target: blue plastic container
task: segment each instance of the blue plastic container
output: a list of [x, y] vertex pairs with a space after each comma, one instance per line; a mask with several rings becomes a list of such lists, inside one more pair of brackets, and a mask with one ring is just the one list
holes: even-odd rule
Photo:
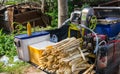
[[108, 36], [109, 37], [113, 37], [117, 35], [120, 31], [120, 21], [119, 23], [113, 24], [104, 24], [106, 25], [102, 24], [97, 24], [97, 25], [94, 31], [99, 34], [103, 34]]

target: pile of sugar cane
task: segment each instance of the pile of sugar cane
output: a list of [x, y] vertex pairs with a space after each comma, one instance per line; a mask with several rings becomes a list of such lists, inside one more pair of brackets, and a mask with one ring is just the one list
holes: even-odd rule
[[51, 73], [62, 74], [78, 74], [80, 71], [85, 70], [87, 70], [82, 74], [94, 74], [94, 71], [92, 71], [94, 66], [95, 65], [90, 64], [87, 62], [88, 60], [86, 56], [90, 54], [87, 52], [85, 51], [87, 50], [81, 50], [80, 45], [82, 42], [82, 40], [78, 39], [77, 39], [73, 37], [74, 38], [68, 38], [57, 43], [55, 45], [46, 47], [47, 48], [43, 51], [41, 57], [40, 55], [39, 63], [39, 67], [42, 69], [47, 71]]

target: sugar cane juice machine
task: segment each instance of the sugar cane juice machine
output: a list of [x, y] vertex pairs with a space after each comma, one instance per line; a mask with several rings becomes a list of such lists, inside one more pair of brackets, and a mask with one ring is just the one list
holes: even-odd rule
[[[96, 54], [96, 61], [95, 59], [96, 65], [96, 73], [101, 74], [115, 74], [115, 71], [118, 71], [119, 69], [120, 60], [119, 55], [120, 55], [119, 44], [119, 38], [118, 33], [120, 32], [119, 27], [120, 29], [120, 17], [119, 12], [120, 14], [120, 9], [116, 7], [94, 7], [94, 9], [92, 8], [85, 8], [81, 11], [74, 11], [71, 15], [70, 19], [66, 20], [68, 21], [69, 20], [74, 24], [78, 24], [76, 25], [81, 32], [81, 33], [83, 40], [83, 46], [82, 46], [84, 49], [84, 44], [87, 45], [87, 49], [95, 49], [91, 51]], [[105, 17], [101, 19], [100, 16], [104, 16]], [[116, 10], [117, 11], [116, 15], [114, 14]], [[85, 31], [88, 30], [90, 31]], [[89, 33], [92, 32], [91, 34]], [[118, 68], [117, 70], [115, 69]]]
[[[119, 56], [120, 54], [119, 47], [120, 49], [119, 42], [119, 36], [116, 35], [119, 33], [115, 33], [114, 32], [113, 28], [118, 27], [119, 27], [120, 23], [118, 23], [119, 18], [112, 18], [112, 20], [111, 21], [111, 17], [107, 17], [107, 19], [110, 19], [110, 22], [115, 20], [115, 23], [117, 19], [117, 25], [113, 27], [109, 27], [105, 28], [102, 26], [107, 26], [111, 24], [106, 25], [108, 24], [104, 25], [98, 24], [98, 16], [96, 16], [96, 12], [94, 10], [96, 9], [90, 8], [85, 8], [81, 11], [75, 10], [77, 11], [72, 12], [70, 18], [66, 20], [63, 24], [64, 25], [70, 21], [71, 23], [68, 30], [68, 37], [70, 37], [70, 31], [71, 29], [79, 31], [82, 39], [83, 39], [83, 42], [81, 46], [82, 49], [88, 49], [88, 53], [89, 52], [92, 54], [88, 56], [91, 58], [92, 58], [96, 59], [94, 60], [96, 65], [96, 74], [98, 71], [98, 74], [106, 74], [111, 73], [110, 71], [118, 65], [119, 65], [120, 60]], [[30, 50], [32, 50], [36, 53], [34, 54], [40, 54], [34, 49], [38, 49], [42, 47], [36, 45], [35, 43], [42, 44], [38, 42], [45, 41], [42, 43], [46, 45], [43, 45], [43, 46], [47, 45], [44, 43], [46, 43], [50, 45], [54, 45], [54, 43], [49, 42], [50, 38], [50, 33], [48, 32], [36, 32], [31, 35], [32, 36], [25, 35], [27, 34], [16, 36], [15, 39], [15, 43], [17, 47], [17, 50], [19, 54], [19, 58], [20, 58], [25, 61], [30, 61], [30, 57], [32, 59], [40, 59], [35, 56], [33, 58], [32, 54], [31, 56], [29, 56], [28, 45], [30, 45], [37, 48], [31, 48], [30, 46]], [[113, 30], [111, 32], [107, 29]], [[113, 33], [115, 34], [109, 35], [111, 34], [108, 33]], [[120, 32], [120, 31], [117, 30], [117, 32]], [[105, 30], [107, 31], [103, 31], [103, 29]], [[29, 53], [34, 53], [32, 52], [31, 52]], [[113, 64], [112, 66], [110, 65]], [[35, 63], [37, 63], [36, 61]], [[104, 33], [105, 32], [107, 33]], [[34, 63], [34, 60], [33, 61]]]

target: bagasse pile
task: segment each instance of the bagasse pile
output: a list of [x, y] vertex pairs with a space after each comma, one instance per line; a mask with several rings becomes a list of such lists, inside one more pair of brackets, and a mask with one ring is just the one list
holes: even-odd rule
[[[87, 70], [82, 74], [89, 74], [89, 71], [91, 71], [91, 68], [92, 70], [94, 65], [91, 65], [87, 62], [88, 60], [85, 56], [89, 55], [88, 51], [87, 53], [86, 50], [81, 50], [80, 45], [80, 43], [83, 41], [79, 39], [77, 39], [73, 37], [74, 38], [68, 38], [59, 42], [55, 45], [46, 47], [46, 49], [45, 49], [40, 57], [39, 62], [39, 64], [40, 62], [39, 67], [42, 69], [47, 71], [51, 73], [62, 74], [77, 74], [81, 71], [85, 69]], [[92, 74], [91, 72], [90, 74]]]

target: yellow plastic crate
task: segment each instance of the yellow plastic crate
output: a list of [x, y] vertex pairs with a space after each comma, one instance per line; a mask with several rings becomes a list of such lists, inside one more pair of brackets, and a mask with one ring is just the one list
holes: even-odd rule
[[35, 63], [33, 64], [39, 65], [40, 64], [39, 60], [42, 53], [44, 51], [46, 47], [51, 45], [56, 44], [49, 41], [44, 41], [36, 44], [29, 45], [29, 50], [30, 58], [30, 62]]

